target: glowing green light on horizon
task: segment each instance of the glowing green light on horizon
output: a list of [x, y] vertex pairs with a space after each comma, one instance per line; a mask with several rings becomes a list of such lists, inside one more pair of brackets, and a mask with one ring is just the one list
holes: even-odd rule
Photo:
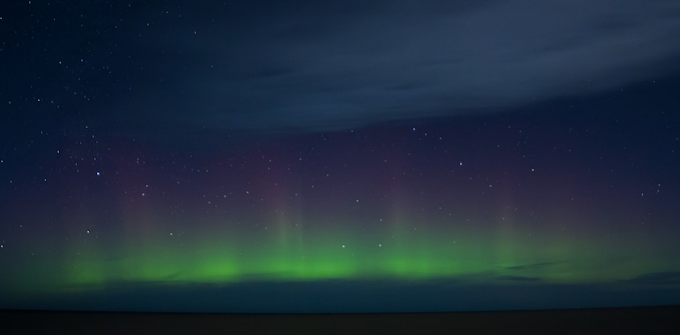
[[[175, 237], [163, 239], [140, 238], [117, 241], [114, 250], [97, 248], [97, 243], [70, 246], [67, 252], [43, 259], [31, 260], [14, 271], [18, 279], [13, 284], [12, 290], [40, 292], [61, 292], [65, 290], [100, 289], [115, 283], [162, 283], [172, 285], [199, 283], [224, 284], [253, 281], [293, 281], [398, 279], [403, 280], [423, 280], [441, 278], [466, 278], [474, 282], [486, 282], [505, 277], [523, 277], [553, 283], [587, 283], [623, 280], [654, 271], [678, 270], [677, 261], [657, 255], [652, 249], [640, 257], [621, 257], [621, 246], [604, 244], [599, 241], [578, 236], [568, 238], [558, 235], [534, 239], [521, 230], [500, 230], [497, 235], [482, 231], [456, 232], [449, 230], [431, 230], [423, 232], [408, 232], [403, 226], [390, 232], [357, 233], [347, 230], [304, 231], [293, 225], [275, 226], [270, 234], [242, 236], [227, 232], [210, 231], [204, 235], [179, 240]], [[611, 257], [620, 257], [623, 261], [611, 263]]]

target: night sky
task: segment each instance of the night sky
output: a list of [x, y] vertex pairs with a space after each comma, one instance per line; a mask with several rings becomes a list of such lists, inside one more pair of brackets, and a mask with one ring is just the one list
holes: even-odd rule
[[680, 42], [680, 3], [671, 0], [477, 1], [472, 4], [449, 1], [170, 1], [10, 1], [0, 3], [0, 308], [129, 311], [234, 312], [416, 312], [626, 306], [680, 304]]

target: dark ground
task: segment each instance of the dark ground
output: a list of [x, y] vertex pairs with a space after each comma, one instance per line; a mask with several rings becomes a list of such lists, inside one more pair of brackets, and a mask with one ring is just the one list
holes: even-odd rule
[[184, 314], [27, 311], [0, 310], [0, 333], [5, 334], [305, 334], [548, 334], [680, 334], [680, 306], [665, 307], [586, 309], [527, 311], [404, 314], [329, 314], [273, 315], [236, 314]]

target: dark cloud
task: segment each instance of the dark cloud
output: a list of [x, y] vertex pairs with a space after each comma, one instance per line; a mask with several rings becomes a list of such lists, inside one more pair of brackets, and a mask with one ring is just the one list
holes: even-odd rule
[[498, 280], [516, 282], [540, 282], [541, 280], [540, 278], [536, 277], [515, 276], [513, 275], [505, 275], [503, 276], [498, 276], [497, 278]]
[[663, 272], [659, 272], [644, 274], [629, 280], [624, 281], [625, 283], [645, 285], [650, 285], [648, 284], [656, 285], [661, 284], [676, 285], [680, 284], [680, 271], [667, 271]]
[[676, 302], [680, 291], [671, 287], [648, 290], [627, 290], [616, 284], [593, 285], [581, 284], [552, 284], [538, 281], [508, 278], [499, 284], [478, 284], [453, 280], [418, 281], [380, 280], [351, 281], [335, 280], [291, 282], [243, 282], [223, 285], [198, 283], [138, 282], [111, 282], [102, 287], [83, 286], [76, 290], [64, 290], [69, 296], [57, 295], [45, 296], [42, 300], [33, 302], [32, 308], [79, 310], [86, 309], [128, 311], [259, 313], [333, 313], [418, 312], [532, 309], [539, 309], [660, 305]]
[[521, 265], [506, 267], [506, 269], [520, 271], [526, 270], [541, 269], [552, 266], [566, 263], [566, 261], [557, 261], [553, 262], [545, 262], [529, 264]]
[[148, 54], [143, 98], [118, 102], [113, 108], [116, 112], [131, 111], [130, 121], [146, 124], [160, 124], [169, 129], [191, 126], [230, 130], [303, 131], [342, 129], [383, 121], [507, 110], [555, 98], [590, 94], [677, 73], [680, 53], [680, 3], [672, 0], [649, 1], [639, 0], [567, 1], [522, 0], [513, 2], [484, 1], [471, 5], [459, 5], [444, 1], [395, 1], [367, 4], [352, 1], [337, 5], [301, 1], [269, 7], [255, 2], [243, 6], [231, 4], [220, 8], [194, 8], [197, 14], [183, 18], [182, 24], [159, 17], [146, 35], [131, 42], [140, 54]]

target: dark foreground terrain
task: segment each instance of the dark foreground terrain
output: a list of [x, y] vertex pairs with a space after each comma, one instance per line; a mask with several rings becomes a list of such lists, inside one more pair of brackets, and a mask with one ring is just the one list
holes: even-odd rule
[[631, 334], [680, 334], [680, 306], [658, 307], [587, 309], [489, 312], [399, 314], [295, 314], [291, 315], [221, 314], [188, 314], [26, 311], [0, 310], [0, 333], [5, 334], [441, 334]]

